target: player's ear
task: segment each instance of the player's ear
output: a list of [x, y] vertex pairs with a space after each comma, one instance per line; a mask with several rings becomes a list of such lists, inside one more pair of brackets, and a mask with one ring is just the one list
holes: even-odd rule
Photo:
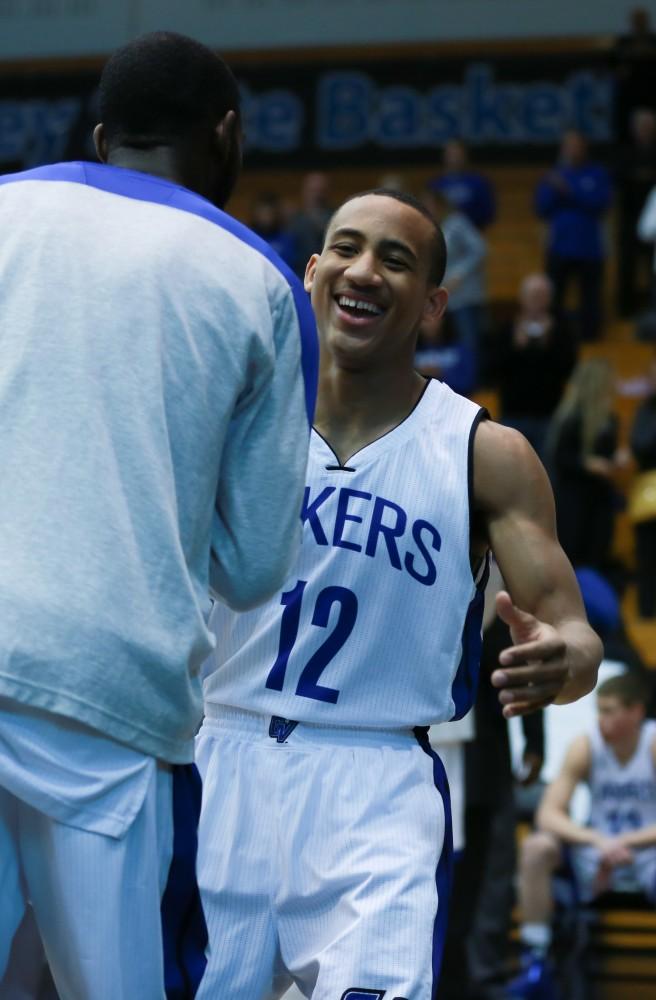
[[98, 160], [102, 163], [106, 163], [108, 155], [108, 147], [105, 132], [104, 125], [100, 123], [94, 128], [93, 135], [93, 139], [96, 153]]
[[304, 287], [307, 292], [311, 293], [314, 281], [317, 263], [320, 255], [315, 253], [310, 258], [307, 265], [304, 280]]
[[424, 305], [423, 318], [430, 323], [435, 323], [439, 321], [445, 312], [448, 300], [448, 292], [446, 288], [442, 286], [429, 286], [428, 293]]
[[214, 140], [217, 147], [221, 150], [223, 157], [227, 162], [230, 158], [230, 154], [232, 149], [235, 145], [240, 143], [241, 137], [241, 127], [235, 111], [231, 109], [227, 111], [223, 117], [216, 125], [214, 129]]

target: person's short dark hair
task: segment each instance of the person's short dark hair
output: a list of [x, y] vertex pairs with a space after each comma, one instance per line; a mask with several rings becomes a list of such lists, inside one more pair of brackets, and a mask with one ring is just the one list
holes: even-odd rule
[[602, 682], [596, 689], [596, 697], [613, 697], [618, 699], [624, 706], [629, 707], [640, 703], [646, 708], [650, 698], [650, 694], [645, 683], [641, 677], [634, 672], [630, 671], [613, 677]]
[[192, 134], [198, 126], [217, 124], [230, 109], [239, 114], [240, 100], [237, 81], [224, 61], [208, 47], [189, 37], [171, 32], [153, 32], [139, 37], [117, 50], [109, 59], [102, 72], [99, 90], [99, 110], [108, 143], [144, 148], [172, 144]]
[[349, 196], [336, 211], [328, 224], [326, 231], [328, 231], [337, 212], [345, 205], [354, 200], [372, 195], [394, 199], [416, 210], [431, 224], [434, 233], [433, 242], [433, 249], [429, 271], [429, 279], [432, 284], [441, 285], [446, 268], [447, 254], [446, 243], [441, 228], [425, 205], [416, 197], [406, 192], [390, 188], [373, 188]]

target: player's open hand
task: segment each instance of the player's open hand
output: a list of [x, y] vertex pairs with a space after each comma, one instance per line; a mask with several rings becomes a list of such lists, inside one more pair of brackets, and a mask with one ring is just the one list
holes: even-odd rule
[[499, 689], [499, 700], [503, 706], [503, 713], [506, 718], [530, 713], [553, 702], [561, 692], [569, 673], [566, 659], [567, 645], [555, 628], [516, 606], [507, 592], [502, 590], [496, 595], [496, 613], [509, 626], [513, 645], [502, 651], [499, 660], [501, 669], [494, 671], [491, 678], [492, 684]]

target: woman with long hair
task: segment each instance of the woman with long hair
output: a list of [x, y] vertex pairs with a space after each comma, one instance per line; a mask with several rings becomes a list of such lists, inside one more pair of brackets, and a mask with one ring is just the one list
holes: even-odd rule
[[578, 363], [552, 419], [547, 442], [547, 462], [553, 483], [557, 512], [558, 534], [563, 548], [574, 565], [586, 565], [604, 569], [609, 563], [613, 535], [616, 498], [613, 477], [616, 467], [615, 457], [618, 440], [618, 423], [613, 407], [615, 376], [610, 362], [604, 358], [589, 358]]

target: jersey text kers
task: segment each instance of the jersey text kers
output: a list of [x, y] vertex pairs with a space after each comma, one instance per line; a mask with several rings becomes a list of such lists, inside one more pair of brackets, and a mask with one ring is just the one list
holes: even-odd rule
[[[434, 553], [440, 553], [442, 538], [437, 528], [424, 519], [418, 519], [410, 523], [406, 511], [393, 501], [359, 490], [326, 486], [312, 499], [310, 486], [306, 486], [301, 514], [302, 522], [308, 526], [316, 543], [322, 546], [330, 545], [362, 553], [371, 558], [375, 557], [382, 538], [390, 566], [399, 571], [405, 571], [420, 584], [431, 588], [437, 579], [437, 568]], [[337, 492], [337, 502], [325, 507], [327, 500]], [[351, 524], [362, 525], [359, 529], [350, 528]], [[334, 509], [334, 515], [326, 512]], [[345, 537], [348, 529], [350, 538]]]

